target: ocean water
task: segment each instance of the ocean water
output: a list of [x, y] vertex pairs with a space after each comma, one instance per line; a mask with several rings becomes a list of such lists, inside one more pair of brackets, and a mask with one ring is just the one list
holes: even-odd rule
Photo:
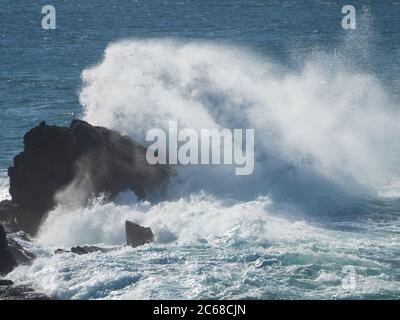
[[[343, 1], [245, 1], [107, 1], [85, 1], [79, 4], [68, 1], [52, 1], [57, 11], [57, 30], [41, 30], [41, 9], [46, 1], [33, 1], [28, 4], [3, 0], [0, 9], [0, 98], [0, 199], [8, 198], [7, 168], [16, 154], [22, 150], [22, 134], [42, 120], [62, 126], [77, 118], [118, 130], [145, 144], [145, 132], [154, 127], [166, 128], [169, 120], [177, 120], [183, 126], [194, 128], [253, 128], [255, 132], [255, 173], [250, 176], [234, 176], [234, 166], [179, 166], [164, 195], [151, 195], [147, 201], [138, 201], [134, 194], [124, 192], [111, 204], [95, 198], [88, 208], [78, 208], [63, 202], [49, 214], [38, 235], [30, 242], [15, 237], [38, 256], [32, 265], [18, 267], [7, 277], [19, 283], [26, 283], [57, 298], [68, 299], [230, 299], [384, 299], [400, 297], [400, 173], [399, 169], [400, 131], [399, 99], [400, 95], [400, 42], [399, 33], [400, 3], [395, 1], [367, 1], [357, 4], [357, 30], [342, 30], [341, 23]], [[125, 246], [124, 223], [127, 219], [152, 228], [156, 242], [136, 249]], [[69, 254], [54, 255], [54, 249], [88, 244], [110, 247], [113, 251], [80, 256]]]

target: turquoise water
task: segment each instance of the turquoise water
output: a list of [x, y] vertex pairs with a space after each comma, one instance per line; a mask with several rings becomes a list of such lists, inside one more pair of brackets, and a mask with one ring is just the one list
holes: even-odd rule
[[[400, 4], [394, 1], [365, 1], [357, 6], [357, 30], [345, 31], [340, 26], [342, 1], [299, 1], [295, 3], [276, 1], [221, 1], [118, 1], [73, 3], [69, 1], [53, 1], [57, 11], [57, 30], [41, 30], [41, 8], [46, 2], [38, 1], [25, 4], [3, 0], [0, 11], [0, 98], [0, 199], [8, 198], [6, 170], [22, 147], [23, 134], [40, 121], [62, 125], [77, 117], [94, 124], [116, 129], [142, 142], [147, 130], [177, 120], [189, 127], [255, 128], [256, 137], [256, 173], [249, 177], [235, 177], [231, 167], [179, 167], [166, 195], [161, 199], [140, 202], [128, 193], [108, 205], [97, 199], [90, 208], [77, 208], [62, 204], [50, 213], [39, 234], [29, 246], [39, 257], [31, 267], [19, 267], [7, 277], [15, 281], [29, 284], [57, 297], [70, 299], [245, 298], [270, 299], [348, 299], [375, 299], [398, 298], [400, 294], [399, 146], [400, 48], [399, 30]], [[156, 238], [155, 244], [135, 249], [123, 247], [125, 218], [153, 228]], [[111, 246], [117, 250], [104, 254], [94, 253], [86, 256], [54, 255], [54, 249], [84, 244]], [[348, 267], [353, 268], [355, 285], [349, 288], [343, 285]]]

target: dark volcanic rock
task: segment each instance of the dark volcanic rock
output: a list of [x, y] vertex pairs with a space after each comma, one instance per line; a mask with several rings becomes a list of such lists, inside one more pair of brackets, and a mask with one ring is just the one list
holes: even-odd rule
[[55, 254], [61, 254], [71, 252], [69, 250], [61, 249], [57, 249], [56, 251], [55, 249]]
[[5, 275], [12, 271], [17, 265], [17, 264], [14, 257], [10, 251], [11, 250], [6, 249], [0, 251], [0, 275]]
[[0, 251], [0, 275], [5, 275], [9, 273], [14, 270], [14, 269], [17, 265], [17, 263], [15, 260], [15, 259], [10, 250], [6, 249]]
[[[33, 255], [24, 249], [13, 239], [7, 239], [6, 232], [2, 225], [0, 225], [0, 275], [5, 275], [13, 270], [16, 266], [21, 264], [30, 263], [34, 257]], [[13, 281], [5, 279], [0, 279], [0, 300], [47, 300], [50, 298], [43, 294], [37, 292], [33, 289], [27, 286], [15, 285]]]
[[[24, 210], [21, 206], [9, 200], [5, 200], [0, 202], [0, 222], [3, 222], [5, 227], [6, 225], [10, 230], [15, 231], [29, 229], [29, 226], [36, 220], [35, 216], [30, 214], [29, 210]], [[18, 225], [18, 221], [20, 222]]]
[[152, 230], [148, 227], [143, 227], [133, 222], [127, 221], [126, 222], [126, 236], [127, 244], [133, 247], [135, 247], [143, 245], [154, 241], [154, 236]]
[[6, 249], [8, 248], [8, 244], [5, 230], [3, 226], [1, 224], [0, 226], [0, 250]]
[[50, 298], [44, 294], [36, 292], [31, 288], [27, 286], [16, 285], [12, 284], [7, 284], [9, 285], [0, 285], [0, 300], [50, 300]]
[[92, 126], [84, 121], [74, 120], [69, 127], [49, 126], [44, 121], [24, 135], [24, 150], [14, 158], [14, 165], [9, 168], [11, 202], [5, 202], [0, 205], [0, 219], [10, 221], [19, 228], [30, 233], [35, 233], [46, 213], [56, 205], [55, 196], [61, 190], [72, 192], [70, 198], [77, 198], [81, 201], [87, 201], [92, 195], [105, 194], [110, 198], [122, 191], [132, 190], [141, 198], [145, 197], [147, 193], [161, 188], [169, 175], [169, 169], [165, 166], [152, 166], [148, 164], [145, 157], [146, 149], [120, 133], [101, 127]]
[[17, 265], [17, 262], [12, 253], [9, 249], [6, 234], [4, 229], [2, 225], [0, 225], [0, 275], [5, 275], [12, 271]]
[[13, 281], [4, 279], [0, 279], [0, 286], [9, 286], [14, 284]]
[[30, 265], [36, 257], [35, 256], [35, 255], [25, 249], [16, 241], [12, 239], [7, 240], [9, 244], [8, 248], [18, 265]]
[[101, 248], [96, 246], [75, 246], [77, 247], [72, 247], [70, 250], [58, 249], [55, 251], [55, 254], [70, 253], [78, 254], [79, 255], [88, 254], [94, 252], [103, 252], [103, 253], [111, 251], [112, 249], [105, 248]]
[[109, 250], [102, 248], [94, 246], [76, 246], [78, 247], [73, 247], [71, 248], [71, 252], [79, 255], [86, 254], [94, 252], [108, 252]]

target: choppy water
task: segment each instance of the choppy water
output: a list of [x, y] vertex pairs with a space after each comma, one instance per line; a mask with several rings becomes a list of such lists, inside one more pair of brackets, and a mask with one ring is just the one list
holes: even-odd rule
[[[139, 203], [133, 195], [125, 194], [111, 204], [95, 199], [89, 208], [73, 208], [63, 205], [51, 212], [37, 238], [31, 243], [24, 243], [39, 257], [32, 266], [18, 268], [7, 277], [18, 282], [26, 282], [55, 297], [72, 299], [245, 298], [275, 299], [290, 298], [396, 298], [400, 297], [399, 142], [399, 29], [400, 5], [396, 2], [378, 3], [365, 1], [365, 7], [358, 6], [358, 30], [345, 32], [340, 26], [342, 2], [249, 2], [173, 1], [111, 1], [104, 7], [91, 0], [79, 5], [56, 0], [58, 29], [51, 32], [39, 29], [41, 1], [26, 5], [11, 3], [1, 9], [1, 102], [0, 199], [8, 198], [5, 170], [21, 147], [23, 133], [43, 118], [50, 123], [65, 124], [75, 117], [119, 130], [142, 142], [147, 130], [155, 126], [165, 127], [168, 120], [176, 120], [188, 127], [254, 128], [256, 135], [256, 173], [249, 177], [235, 177], [231, 166], [211, 166], [179, 168], [165, 195]], [[153, 228], [156, 238], [155, 243], [136, 249], [124, 247], [124, 222], [126, 218]], [[115, 251], [78, 256], [70, 254], [54, 255], [54, 249], [93, 243], [113, 247]], [[343, 287], [344, 272], [350, 265], [355, 271], [355, 287]]]

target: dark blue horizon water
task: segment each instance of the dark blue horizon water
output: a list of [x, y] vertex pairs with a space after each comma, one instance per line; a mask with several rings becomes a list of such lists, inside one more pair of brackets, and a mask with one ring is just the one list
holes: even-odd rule
[[[78, 96], [81, 85], [81, 71], [101, 61], [105, 49], [109, 43], [122, 39], [131, 38], [167, 37], [221, 41], [254, 48], [288, 69], [296, 68], [295, 56], [307, 55], [311, 48], [322, 48], [328, 51], [334, 49], [346, 34], [359, 31], [346, 31], [341, 28], [341, 7], [349, 1], [219, 1], [114, 1], [33, 1], [9, 1], [1, 0], [0, 6], [0, 169], [6, 169], [12, 162], [12, 158], [21, 150], [23, 134], [42, 120], [59, 125], [66, 124], [82, 114]], [[368, 61], [361, 60], [364, 72], [369, 72], [379, 78], [388, 90], [393, 92], [395, 97], [400, 96], [400, 42], [399, 31], [400, 3], [396, 1], [351, 1], [357, 10], [357, 18], [367, 11], [369, 25], [366, 37], [369, 44]], [[57, 30], [43, 30], [41, 26], [41, 7], [47, 4], [53, 4], [57, 11]]]

